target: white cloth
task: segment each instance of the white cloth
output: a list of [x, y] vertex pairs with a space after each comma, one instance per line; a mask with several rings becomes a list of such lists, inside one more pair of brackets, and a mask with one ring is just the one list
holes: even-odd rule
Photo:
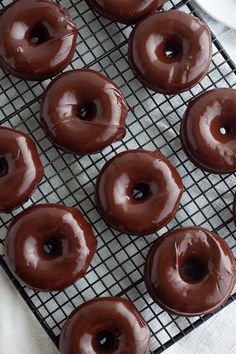
[[[1, 268], [0, 270], [0, 284], [1, 288], [0, 315], [0, 354], [56, 354], [58, 351], [43, 329], [37, 321], [13, 286], [9, 281]], [[235, 334], [236, 330], [236, 303], [235, 302], [178, 342], [166, 351], [166, 354], [230, 354], [236, 353], [236, 338]], [[236, 31], [230, 30], [206, 16], [206, 19], [210, 26], [223, 44], [236, 63]]]
[[196, 329], [191, 333], [179, 341], [167, 350], [166, 349], [165, 354], [236, 354], [236, 338], [235, 334], [236, 328], [236, 318], [235, 314], [236, 308], [236, 303], [233, 303], [227, 307], [202, 325]]
[[0, 354], [58, 354], [58, 351], [48, 336], [29, 309], [4, 272], [2, 268], [0, 268], [0, 286], [1, 290], [0, 292], [1, 296], [0, 307]]

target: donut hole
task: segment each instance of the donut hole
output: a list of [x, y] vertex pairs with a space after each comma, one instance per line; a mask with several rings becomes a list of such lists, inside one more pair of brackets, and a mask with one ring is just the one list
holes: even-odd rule
[[5, 158], [4, 157], [0, 157], [0, 177], [5, 176], [8, 172], [8, 164]]
[[62, 246], [60, 240], [56, 237], [54, 236], [49, 239], [43, 244], [43, 250], [46, 255], [51, 256], [56, 256], [61, 254], [62, 252]]
[[79, 107], [78, 110], [78, 118], [82, 120], [90, 121], [94, 119], [96, 117], [97, 113], [97, 107], [95, 103], [96, 102], [91, 101], [91, 102], [86, 103]]
[[212, 135], [216, 138], [219, 143], [227, 143], [234, 140], [236, 136], [236, 123], [234, 118], [234, 114], [226, 112], [225, 114], [217, 115], [211, 118], [210, 127], [210, 131]]
[[170, 59], [174, 58], [182, 54], [183, 48], [182, 41], [175, 35], [171, 35], [167, 40], [164, 47], [164, 52], [166, 57]]
[[150, 189], [150, 185], [148, 183], [144, 182], [136, 183], [132, 191], [132, 198], [136, 200], [136, 201], [140, 201], [145, 199], [149, 196], [151, 191]]
[[108, 330], [103, 330], [96, 335], [96, 347], [102, 352], [113, 352], [118, 349], [119, 344], [115, 334]]
[[39, 45], [43, 43], [48, 41], [50, 39], [50, 35], [48, 30], [46, 26], [44, 24], [40, 23], [41, 24], [36, 24], [31, 31], [29, 36], [31, 41], [33, 45]]
[[207, 272], [207, 268], [205, 263], [200, 259], [195, 257], [189, 259], [183, 264], [181, 272], [182, 277], [185, 281], [190, 283], [193, 282], [198, 282], [202, 280], [205, 276]]

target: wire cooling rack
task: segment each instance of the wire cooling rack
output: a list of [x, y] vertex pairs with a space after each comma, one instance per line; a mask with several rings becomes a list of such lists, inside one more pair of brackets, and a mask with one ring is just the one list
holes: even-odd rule
[[[39, 82], [25, 82], [0, 71], [0, 124], [18, 129], [31, 135], [36, 140], [45, 171], [45, 177], [29, 201], [12, 213], [0, 215], [0, 263], [28, 305], [53, 341], [57, 346], [61, 328], [65, 320], [73, 309], [85, 301], [98, 296], [124, 296], [134, 303], [148, 323], [152, 334], [152, 353], [159, 353], [205, 321], [209, 316], [186, 318], [173, 316], [160, 309], [151, 299], [146, 290], [143, 279], [143, 267], [148, 250], [156, 238], [157, 234], [138, 238], [122, 235], [110, 228], [100, 217], [95, 207], [94, 198], [94, 187], [97, 175], [106, 161], [119, 152], [133, 148], [159, 150], [170, 159], [182, 176], [185, 188], [180, 208], [174, 219], [158, 233], [158, 237], [167, 231], [181, 226], [198, 225], [206, 227], [219, 233], [236, 253], [236, 235], [232, 217], [233, 188], [236, 184], [236, 175], [217, 176], [208, 174], [198, 169], [185, 157], [179, 138], [179, 125], [188, 101], [202, 91], [216, 87], [236, 87], [236, 68], [213, 35], [213, 58], [208, 75], [202, 82], [189, 91], [173, 97], [154, 93], [143, 87], [130, 70], [127, 58], [127, 43], [132, 27], [120, 25], [98, 17], [88, 6], [85, 1], [65, 0], [61, 2], [70, 12], [79, 29], [79, 34], [77, 51], [71, 64], [66, 70], [80, 68], [86, 66], [105, 73], [120, 86], [126, 97], [130, 111], [128, 119], [127, 134], [124, 140], [114, 144], [98, 154], [80, 158], [71, 154], [63, 153], [54, 147], [44, 135], [39, 122], [39, 104], [41, 95], [50, 81]], [[91, 266], [85, 277], [64, 291], [44, 294], [21, 286], [9, 272], [4, 261], [3, 244], [8, 225], [14, 216], [31, 205], [40, 203], [60, 203], [78, 207], [92, 224], [98, 240], [98, 249]], [[171, 0], [166, 2], [164, 9], [179, 8], [189, 13], [197, 14], [190, 1]], [[1, 7], [5, 6], [11, 1], [2, 1]], [[234, 293], [228, 302], [233, 301], [236, 297]]]

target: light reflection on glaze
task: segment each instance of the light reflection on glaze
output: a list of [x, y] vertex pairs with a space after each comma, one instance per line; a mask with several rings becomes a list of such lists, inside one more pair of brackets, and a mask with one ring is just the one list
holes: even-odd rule
[[43, 177], [43, 169], [35, 144], [31, 138], [25, 134], [15, 130], [3, 127], [0, 127], [0, 158], [4, 158], [8, 168], [7, 173], [0, 177], [0, 211], [8, 211], [15, 208], [28, 200], [30, 196]]
[[[221, 237], [205, 229], [198, 227], [189, 227], [175, 230], [161, 237], [152, 247], [148, 255], [145, 266], [145, 282], [148, 290], [153, 299], [162, 307], [168, 311], [181, 315], [192, 316], [214, 312], [219, 307], [228, 299], [234, 286], [236, 275], [235, 259], [230, 249]], [[187, 281], [182, 275], [182, 269], [185, 263], [194, 258], [199, 259], [205, 266], [205, 274], [202, 278], [193, 282]]]
[[105, 353], [97, 345], [96, 337], [103, 331], [110, 331], [115, 338], [116, 344], [108, 350], [106, 352], [123, 354], [150, 354], [150, 332], [147, 325], [133, 304], [128, 300], [121, 298], [114, 298], [99, 298], [86, 302], [73, 311], [65, 323], [62, 330], [60, 338], [60, 354], [75, 353], [83, 353], [98, 354]]
[[[210, 32], [206, 25], [196, 18], [181, 11], [174, 10], [170, 11], [154, 14], [139, 22], [131, 34], [129, 42], [129, 61], [132, 69], [137, 77], [145, 85], [155, 91], [170, 94], [175, 94], [186, 90], [193, 86], [204, 77], [208, 70], [210, 64], [212, 51], [212, 45]], [[165, 51], [166, 46], [174, 36], [180, 42], [183, 49], [176, 50], [175, 55], [170, 58], [166, 56]]]
[[19, 21], [15, 21], [17, 22], [13, 23], [10, 34], [12, 38], [12, 39], [17, 40], [23, 40], [26, 32], [30, 29], [29, 28], [25, 22]]
[[[0, 16], [0, 63], [3, 68], [11, 74], [17, 77], [28, 80], [42, 80], [54, 76], [64, 69], [69, 63], [72, 58], [76, 48], [77, 29], [70, 16], [67, 10], [63, 8], [55, 2], [50, 0], [18, 0], [7, 6]], [[31, 31], [42, 24], [48, 31], [49, 37], [44, 39], [40, 44], [33, 44], [30, 37]]]
[[[30, 235], [29, 237], [25, 239], [25, 242], [23, 246], [23, 253], [24, 257], [26, 260], [26, 265], [27, 267], [31, 267], [34, 269], [36, 269], [38, 267], [39, 259], [37, 255], [37, 240], [35, 240], [35, 238]], [[13, 270], [16, 271], [16, 269]]]
[[[192, 162], [201, 168], [207, 171], [220, 174], [225, 173], [235, 172], [236, 170], [236, 90], [227, 88], [211, 90], [200, 95], [190, 102], [182, 121], [181, 132], [181, 138], [184, 150]], [[229, 131], [223, 135], [220, 131], [221, 128], [225, 128]]]
[[157, 9], [161, 8], [165, 0], [87, 0], [88, 4], [96, 11], [102, 16], [115, 21], [127, 24], [135, 23], [143, 17], [153, 12]]
[[77, 257], [78, 255], [77, 263], [78, 269], [75, 269], [75, 271], [80, 271], [80, 269], [86, 267], [87, 258], [90, 254], [90, 250], [87, 244], [87, 240], [86, 238], [85, 231], [81, 228], [78, 225], [78, 221], [74, 216], [72, 213], [69, 212], [63, 216], [62, 220], [63, 224], [67, 225], [67, 227], [71, 228], [73, 232], [73, 234], [77, 236], [77, 242], [78, 246], [77, 251]]
[[[174, 216], [177, 210], [183, 191], [183, 187], [181, 179], [178, 173], [168, 160], [164, 156], [158, 152], [151, 152], [143, 150], [132, 150], [118, 154], [104, 166], [97, 180], [96, 187], [96, 203], [99, 211], [105, 220], [115, 228], [122, 232], [130, 234], [146, 234], [154, 232], [169, 222]], [[150, 188], [150, 194], [143, 200], [137, 201], [131, 196], [135, 185], [142, 182], [146, 182]]]
[[[51, 83], [45, 93], [41, 103], [41, 119], [44, 130], [50, 140], [57, 146], [63, 150], [81, 155], [91, 154], [101, 150], [115, 141], [123, 138], [126, 132], [125, 123], [128, 111], [123, 95], [115, 83], [100, 73], [89, 69], [81, 69], [67, 72], [61, 75]], [[78, 111], [86, 105], [89, 107], [93, 106], [97, 109], [92, 119], [80, 119]]]
[[132, 197], [128, 195], [127, 196], [126, 190], [129, 184], [130, 178], [129, 179], [129, 174], [126, 172], [124, 172], [124, 173], [120, 175], [118, 179], [114, 183], [114, 190], [113, 195], [114, 203], [116, 207], [120, 207], [124, 213], [127, 213], [129, 204]]
[[[72, 284], [80, 278], [84, 276], [90, 264], [96, 250], [97, 243], [90, 226], [78, 210], [60, 205], [46, 204], [29, 208], [17, 216], [13, 221], [9, 228], [5, 242], [5, 255], [8, 266], [16, 278], [31, 288], [42, 291], [50, 291], [61, 290]], [[43, 246], [52, 240], [58, 246], [54, 253], [48, 254], [44, 251]]]

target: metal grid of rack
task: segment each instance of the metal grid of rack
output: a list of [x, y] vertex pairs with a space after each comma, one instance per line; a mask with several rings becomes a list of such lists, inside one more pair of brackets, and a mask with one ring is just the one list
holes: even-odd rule
[[[81, 158], [62, 152], [54, 147], [45, 136], [40, 126], [39, 117], [39, 104], [41, 95], [50, 81], [38, 82], [25, 82], [0, 71], [0, 125], [16, 128], [29, 134], [37, 142], [39, 153], [45, 169], [45, 177], [28, 202], [10, 214], [0, 214], [0, 262], [24, 299], [56, 345], [57, 344], [61, 328], [66, 318], [73, 309], [85, 301], [98, 296], [124, 296], [134, 303], [148, 323], [152, 334], [152, 352], [157, 354], [205, 321], [209, 316], [189, 318], [179, 318], [163, 311], [151, 299], [146, 290], [143, 279], [143, 267], [148, 250], [155, 239], [167, 231], [181, 226], [198, 225], [206, 227], [219, 233], [227, 241], [236, 256], [236, 234], [232, 216], [233, 190], [236, 184], [236, 175], [219, 176], [211, 175], [198, 169], [188, 160], [181, 147], [179, 136], [180, 122], [188, 101], [200, 92], [216, 87], [236, 87], [236, 68], [215, 37], [213, 35], [213, 58], [209, 72], [202, 82], [189, 91], [176, 96], [167, 96], [154, 93], [145, 88], [134, 76], [129, 66], [127, 58], [128, 40], [132, 27], [110, 22], [97, 16], [88, 6], [84, 0], [62, 0], [61, 3], [68, 9], [79, 29], [78, 46], [72, 63], [66, 70], [84, 67], [90, 67], [106, 74], [120, 86], [127, 100], [130, 111], [127, 123], [127, 134], [123, 141], [114, 144], [98, 154]], [[53, 293], [40, 293], [21, 286], [9, 272], [4, 261], [3, 244], [8, 225], [14, 216], [31, 205], [40, 203], [60, 203], [78, 207], [93, 225], [98, 241], [98, 251], [85, 277], [64, 291]], [[106, 161], [119, 152], [131, 148], [159, 150], [175, 165], [183, 179], [185, 189], [180, 208], [174, 219], [157, 234], [138, 238], [122, 235], [108, 226], [97, 212], [94, 201], [94, 187], [97, 175]], [[198, 15], [190, 1], [168, 0], [163, 9], [180, 8], [184, 11]], [[11, 1], [7, 0], [1, 3], [0, 8], [5, 6]], [[234, 293], [228, 303], [236, 298]]]

